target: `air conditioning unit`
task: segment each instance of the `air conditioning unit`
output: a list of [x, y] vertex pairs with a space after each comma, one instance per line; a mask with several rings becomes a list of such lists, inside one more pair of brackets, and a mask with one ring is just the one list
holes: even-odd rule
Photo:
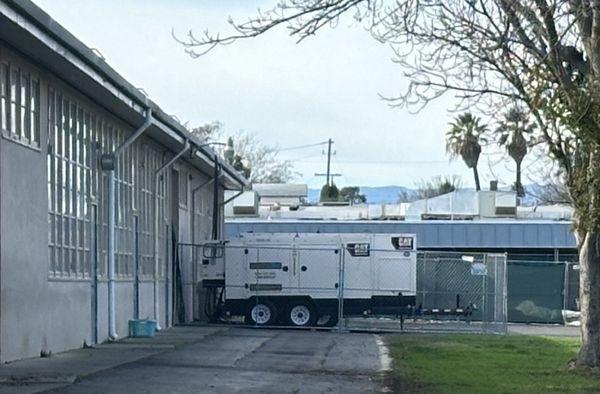
[[[233, 200], [226, 204], [225, 211], [225, 217], [250, 216], [258, 216], [258, 211], [259, 201], [258, 196], [256, 192], [251, 190], [243, 193], [237, 197]], [[226, 191], [225, 196], [226, 199], [230, 198], [238, 192]]]
[[479, 216], [483, 218], [506, 217], [516, 217], [517, 213], [517, 202], [516, 193], [512, 192], [490, 191], [479, 191]]

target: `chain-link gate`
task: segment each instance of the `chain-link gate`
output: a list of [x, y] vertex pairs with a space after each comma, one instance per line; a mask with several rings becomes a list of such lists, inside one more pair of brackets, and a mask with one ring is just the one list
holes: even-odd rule
[[[506, 282], [506, 254], [439, 252], [417, 252], [416, 268], [416, 290], [413, 304], [406, 304], [396, 314], [382, 313], [374, 308], [362, 317], [346, 313], [344, 327], [351, 329], [432, 332], [478, 332], [505, 333], [507, 329]], [[392, 274], [392, 270], [388, 268], [389, 272], [382, 272], [382, 275]], [[379, 265], [379, 269], [386, 270], [386, 265]]]
[[179, 254], [190, 258], [180, 264], [189, 264], [195, 268], [180, 270], [194, 274], [194, 295], [193, 300], [194, 318], [216, 322], [243, 323], [258, 326], [337, 328], [338, 330], [484, 332], [505, 333], [507, 327], [506, 256], [501, 254], [438, 252], [416, 252], [410, 243], [407, 248], [398, 247], [398, 240], [383, 243], [373, 239], [369, 242], [349, 242], [333, 245], [329, 242], [298, 242], [288, 246], [256, 241], [245, 244], [223, 243], [209, 243], [202, 245], [180, 244], [180, 248], [193, 250]]

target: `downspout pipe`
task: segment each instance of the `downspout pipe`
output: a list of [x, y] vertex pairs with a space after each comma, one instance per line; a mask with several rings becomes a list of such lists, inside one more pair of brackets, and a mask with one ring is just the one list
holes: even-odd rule
[[146, 131], [153, 122], [152, 113], [151, 108], [146, 108], [146, 118], [143, 124], [120, 145], [111, 153], [102, 155], [101, 160], [101, 168], [108, 173], [108, 224], [107, 228], [108, 248], [107, 259], [108, 271], [108, 316], [109, 340], [116, 340], [118, 337], [116, 330], [115, 311], [115, 250], [115, 222], [116, 188], [115, 170], [117, 161], [120, 155], [139, 137]]
[[[154, 247], [153, 251], [154, 257], [154, 284], [153, 288], [154, 306], [154, 318], [157, 323], [157, 330], [162, 329], [159, 324], [159, 300], [158, 296], [159, 278], [159, 257], [158, 253], [159, 245], [159, 239], [158, 234], [160, 226], [159, 207], [159, 200], [158, 196], [160, 179], [163, 173], [169, 168], [184, 154], [190, 149], [190, 144], [188, 140], [186, 140], [183, 148], [170, 160], [155, 172], [154, 205], [155, 212], [154, 219]], [[166, 196], [166, 186], [165, 188], [165, 198]]]
[[219, 159], [216, 154], [214, 157], [214, 175], [213, 179], [216, 181], [213, 184], [213, 207], [212, 230], [212, 240], [219, 240], [219, 225], [220, 215], [219, 194], [218, 192], [219, 188], [218, 179], [221, 173], [221, 165]]

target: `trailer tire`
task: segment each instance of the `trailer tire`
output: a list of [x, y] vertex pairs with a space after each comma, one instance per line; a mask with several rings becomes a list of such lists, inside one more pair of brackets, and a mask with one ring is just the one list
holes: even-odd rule
[[295, 327], [307, 327], [316, 325], [317, 317], [317, 310], [312, 303], [305, 301], [299, 301], [291, 304], [287, 314], [288, 324]]
[[261, 301], [251, 302], [248, 304], [247, 311], [245, 318], [245, 322], [250, 325], [261, 326], [272, 325], [276, 321], [277, 317], [277, 312], [275, 307], [273, 303], [267, 300], [259, 300]]

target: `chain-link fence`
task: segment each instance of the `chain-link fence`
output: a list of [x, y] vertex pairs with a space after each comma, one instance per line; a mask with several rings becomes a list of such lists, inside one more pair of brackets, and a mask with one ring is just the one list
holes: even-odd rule
[[[293, 245], [277, 246], [268, 243], [234, 244], [209, 243], [204, 245], [179, 245], [180, 256], [187, 256], [180, 262], [194, 268], [181, 269], [181, 273], [193, 274], [194, 296], [185, 302], [191, 303], [195, 319], [248, 324], [260, 326], [311, 327], [336, 327], [341, 330], [505, 332], [507, 327], [506, 256], [501, 254], [440, 252], [416, 252], [413, 241], [399, 237], [382, 241], [374, 238], [369, 242], [360, 241], [333, 245], [325, 239], [321, 242], [299, 242]], [[189, 310], [184, 304], [180, 309]]]
[[404, 313], [393, 317], [382, 315], [360, 319], [349, 317], [346, 324], [351, 328], [380, 329], [399, 329], [404, 331], [435, 332], [478, 332], [505, 333], [507, 328], [506, 254], [442, 252], [418, 252], [415, 266], [416, 272], [415, 278], [416, 282], [414, 304], [405, 308]]

